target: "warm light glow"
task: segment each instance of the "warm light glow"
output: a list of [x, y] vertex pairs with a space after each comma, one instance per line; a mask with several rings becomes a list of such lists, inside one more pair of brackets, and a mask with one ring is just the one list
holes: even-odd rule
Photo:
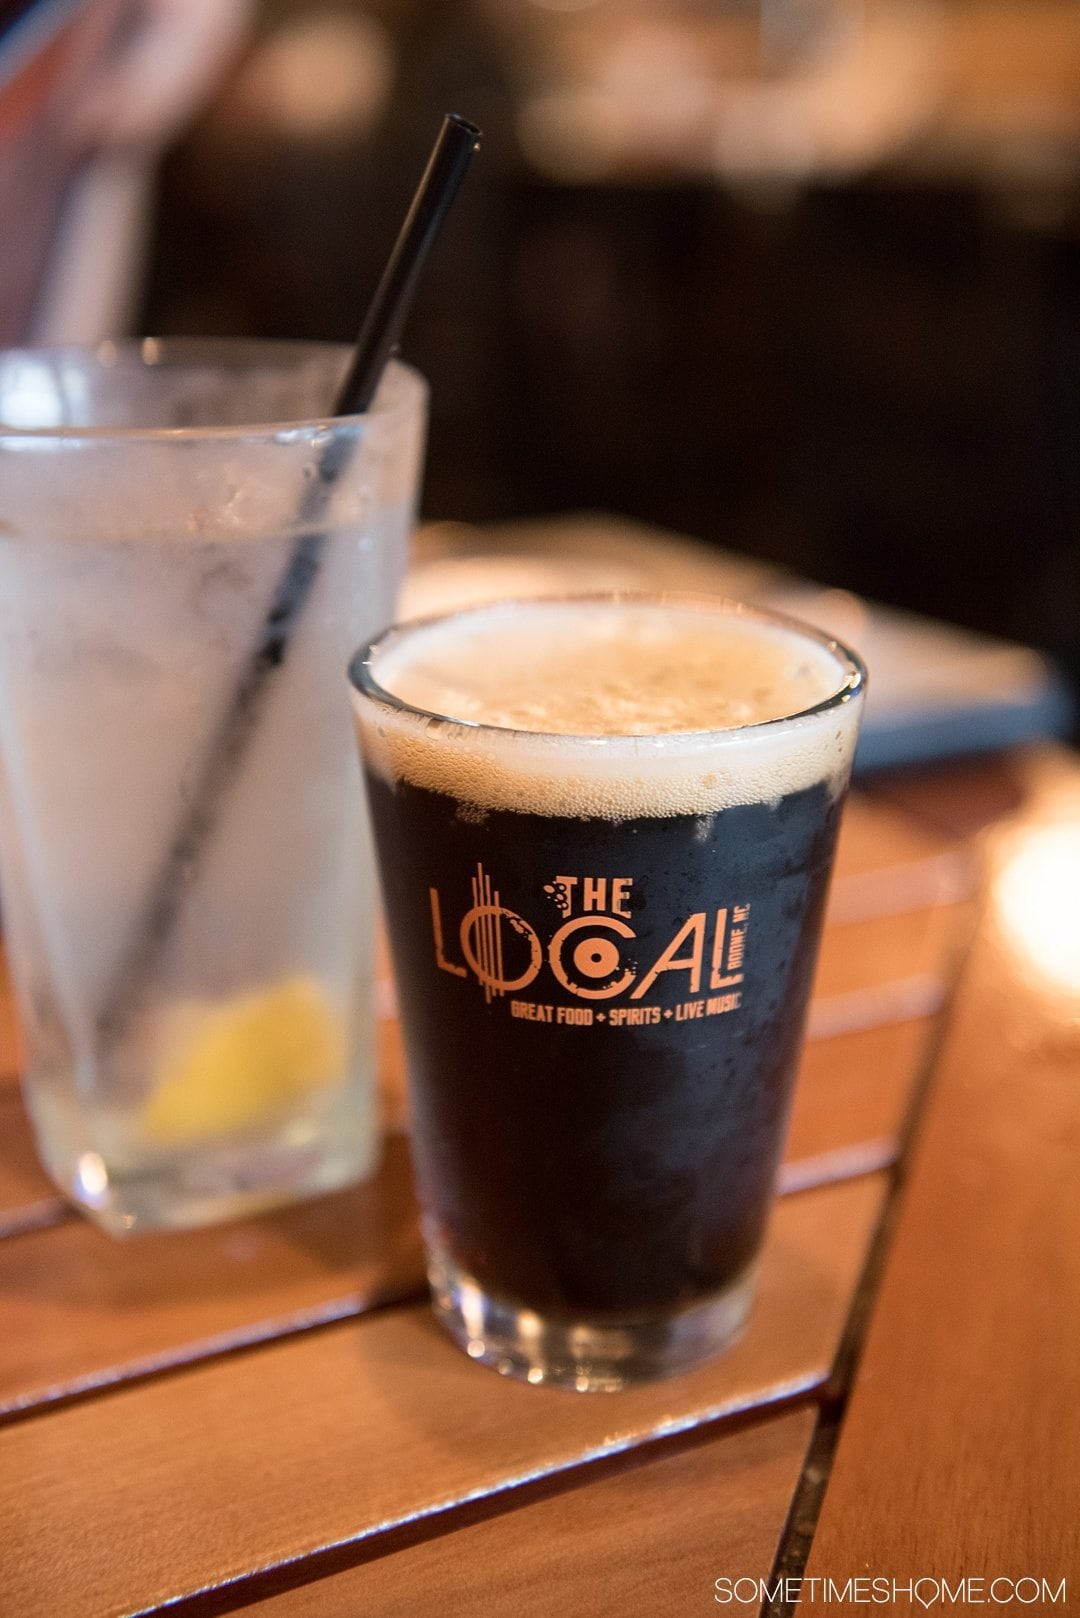
[[1040, 826], [1023, 833], [1012, 847], [995, 880], [995, 900], [1001, 924], [1009, 945], [1049, 988], [1080, 998], [1080, 821]]
[[269, 128], [300, 140], [334, 139], [372, 127], [385, 107], [393, 84], [395, 63], [392, 41], [385, 27], [373, 16], [340, 12], [312, 10], [312, 15], [299, 14], [265, 38], [241, 70], [234, 93], [233, 108], [252, 125]]

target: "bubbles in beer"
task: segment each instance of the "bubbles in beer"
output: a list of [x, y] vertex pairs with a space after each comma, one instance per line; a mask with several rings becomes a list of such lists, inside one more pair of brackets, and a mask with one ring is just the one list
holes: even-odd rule
[[530, 732], [582, 736], [635, 736], [737, 728], [801, 713], [834, 694], [844, 674], [827, 647], [751, 617], [624, 601], [620, 603], [508, 604], [468, 614], [413, 633], [406, 648], [388, 652], [379, 666], [380, 684], [410, 705], [467, 722]]
[[[859, 672], [843, 650], [792, 626], [708, 601], [572, 600], [495, 603], [404, 630], [377, 647], [371, 669], [378, 686], [407, 707], [382, 709], [377, 726], [362, 706], [362, 738], [368, 763], [382, 775], [456, 797], [468, 811], [498, 809], [620, 820], [636, 816], [707, 815], [735, 804], [770, 801], [821, 780], [843, 786], [849, 765], [859, 703], [842, 700], [859, 689]], [[815, 711], [835, 697], [838, 706], [825, 713]]]

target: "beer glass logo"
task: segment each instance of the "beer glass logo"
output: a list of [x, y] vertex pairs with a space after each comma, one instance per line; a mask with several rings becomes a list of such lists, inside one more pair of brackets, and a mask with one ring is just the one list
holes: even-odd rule
[[438, 969], [462, 978], [473, 977], [482, 988], [487, 1002], [508, 995], [522, 995], [547, 973], [562, 990], [581, 1002], [642, 1001], [672, 973], [687, 997], [675, 1010], [656, 1011], [655, 1017], [676, 1015], [679, 1020], [737, 1009], [741, 999], [749, 905], [726, 905], [696, 910], [681, 923], [658, 951], [653, 947], [645, 960], [633, 925], [632, 878], [559, 874], [541, 888], [562, 919], [552, 928], [543, 928], [505, 904], [481, 863], [470, 880], [472, 902], [449, 937], [442, 897], [438, 888], [428, 889], [435, 958]]
[[[529, 986], [540, 972], [543, 954], [538, 934], [517, 913], [503, 906], [497, 891], [493, 893], [490, 879], [479, 862], [476, 874], [471, 881], [473, 904], [462, 921], [459, 929], [461, 948], [469, 967], [483, 987], [486, 999]], [[439, 965], [465, 976], [464, 968], [450, 968], [443, 958], [437, 890], [431, 889]], [[527, 958], [520, 972], [516, 972], [520, 950], [514, 947], [518, 941], [523, 944]], [[504, 949], [504, 923], [508, 936]]]

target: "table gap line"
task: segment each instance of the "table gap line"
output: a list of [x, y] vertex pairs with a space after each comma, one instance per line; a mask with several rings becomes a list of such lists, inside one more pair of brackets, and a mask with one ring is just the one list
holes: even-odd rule
[[99, 1398], [121, 1393], [190, 1369], [196, 1369], [246, 1353], [257, 1353], [260, 1349], [393, 1309], [425, 1302], [428, 1294], [426, 1283], [389, 1289], [358, 1302], [354, 1298], [342, 1295], [286, 1316], [279, 1316], [136, 1361], [84, 1377], [53, 1391], [49, 1388], [0, 1410], [0, 1431], [38, 1417], [44, 1417]]
[[75, 1209], [59, 1194], [53, 1197], [46, 1197], [0, 1212], [0, 1240], [24, 1235], [72, 1222], [79, 1217]]

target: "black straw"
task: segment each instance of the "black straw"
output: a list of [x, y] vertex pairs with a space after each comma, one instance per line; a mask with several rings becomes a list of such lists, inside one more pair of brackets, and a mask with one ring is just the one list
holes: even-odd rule
[[[117, 1039], [127, 1026], [177, 918], [185, 891], [196, 874], [202, 849], [213, 828], [222, 801], [238, 767], [272, 673], [284, 663], [294, 629], [320, 569], [328, 535], [324, 530], [300, 538], [278, 583], [251, 654], [213, 736], [199, 778], [117, 968], [95, 1024], [99, 1043]], [[428, 259], [480, 139], [480, 131], [457, 114], [446, 115], [417, 190], [359, 334], [354, 353], [331, 410], [334, 417], [363, 414], [370, 408], [385, 366], [398, 341]], [[354, 451], [356, 439], [344, 434], [333, 440], [319, 458], [317, 478], [306, 485], [297, 511], [302, 525], [321, 522], [334, 485]]]
[[334, 414], [341, 415], [364, 413], [369, 407], [385, 365], [397, 343], [428, 258], [480, 139], [479, 129], [456, 114], [446, 115], [425, 171], [358, 336], [353, 359], [339, 391]]

